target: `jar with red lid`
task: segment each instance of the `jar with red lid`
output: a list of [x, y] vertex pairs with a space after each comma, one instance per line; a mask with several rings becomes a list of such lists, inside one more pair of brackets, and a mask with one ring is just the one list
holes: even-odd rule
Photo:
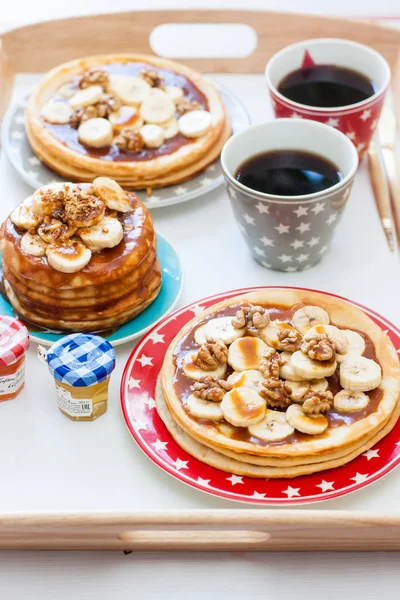
[[27, 328], [18, 320], [10, 316], [0, 315], [0, 401], [14, 399], [24, 386], [25, 380], [25, 352], [29, 346], [29, 334]]

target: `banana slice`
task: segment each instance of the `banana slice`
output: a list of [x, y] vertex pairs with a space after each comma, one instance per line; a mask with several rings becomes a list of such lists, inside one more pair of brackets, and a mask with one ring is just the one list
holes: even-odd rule
[[337, 354], [336, 358], [338, 363], [343, 362], [348, 356], [353, 355], [362, 355], [365, 350], [365, 341], [363, 337], [358, 333], [354, 331], [350, 330], [341, 330], [342, 334], [343, 334], [347, 341], [347, 353], [343, 355]]
[[145, 146], [149, 148], [158, 148], [163, 144], [164, 140], [164, 133], [163, 129], [159, 126], [154, 124], [147, 124], [140, 128], [140, 133], [143, 139]]
[[118, 131], [125, 127], [134, 127], [139, 121], [142, 124], [140, 117], [137, 111], [134, 107], [130, 106], [122, 106], [119, 111], [111, 112], [108, 119], [113, 126], [114, 130]]
[[33, 206], [32, 197], [29, 197], [15, 208], [13, 212], [11, 213], [10, 218], [14, 225], [20, 228], [29, 230], [29, 229], [38, 227], [43, 219], [34, 213], [32, 209]]
[[49, 245], [46, 249], [46, 254], [49, 265], [56, 270], [65, 273], [74, 273], [83, 269], [90, 261], [92, 254], [90, 250], [81, 242], [74, 240], [74, 243], [59, 246], [55, 245]]
[[251, 369], [251, 370], [235, 372], [228, 377], [227, 382], [234, 388], [243, 387], [247, 387], [259, 391], [264, 380], [264, 376], [257, 370]]
[[62, 209], [62, 202], [55, 194], [51, 195], [46, 195], [46, 192], [51, 191], [56, 193], [64, 188], [64, 184], [55, 185], [54, 183], [49, 185], [46, 185], [36, 190], [32, 196], [32, 210], [34, 214], [41, 217], [44, 216], [52, 216], [54, 211]]
[[56, 238], [58, 239], [67, 237], [68, 238], [72, 237], [76, 232], [76, 228], [63, 224], [60, 220], [52, 218], [49, 223], [45, 222], [40, 225], [37, 231], [38, 235], [44, 242], [49, 243], [53, 243]]
[[194, 336], [195, 342], [200, 346], [206, 343], [207, 339], [205, 333], [206, 324], [204, 324], [196, 329]]
[[71, 82], [68, 82], [64, 84], [57, 90], [57, 93], [65, 98], [70, 98], [76, 93], [77, 89], [75, 86], [73, 86]]
[[31, 256], [41, 257], [45, 255], [46, 251], [47, 244], [41, 239], [39, 235], [26, 232], [22, 237], [20, 243], [21, 250], [26, 254], [33, 255]]
[[255, 424], [248, 427], [248, 430], [251, 435], [265, 441], [278, 441], [286, 438], [294, 433], [294, 429], [287, 420], [285, 413], [280, 412], [267, 409], [263, 420]]
[[294, 332], [299, 335], [296, 329], [285, 321], [275, 320], [269, 323], [268, 326], [260, 330], [259, 333], [260, 337], [270, 346], [274, 348], [280, 350], [284, 350], [278, 337], [278, 332], [283, 331], [288, 333], [290, 332]]
[[118, 219], [110, 217], [103, 217], [96, 225], [89, 227], [79, 229], [79, 235], [86, 245], [96, 249], [112, 248], [118, 245], [123, 240], [123, 227]]
[[297, 374], [294, 370], [291, 361], [292, 353], [284, 351], [280, 355], [282, 360], [286, 361], [284, 365], [280, 366], [280, 377], [286, 380], [289, 380], [289, 383], [296, 382], [300, 382], [304, 380], [302, 376]]
[[215, 369], [211, 371], [205, 371], [201, 369], [197, 365], [194, 361], [197, 354], [197, 350], [193, 352], [188, 352], [185, 356], [182, 363], [182, 368], [185, 375], [191, 379], [197, 381], [206, 376], [212, 377], [223, 378], [226, 372], [227, 368], [227, 364], [220, 365]]
[[107, 119], [101, 118], [92, 118], [94, 119], [89, 119], [81, 124], [78, 129], [78, 137], [80, 141], [90, 147], [99, 148], [111, 145], [113, 138], [113, 129], [111, 124]]
[[369, 391], [375, 389], [380, 385], [382, 378], [382, 374], [380, 365], [374, 361], [363, 356], [351, 355], [340, 365], [340, 383], [342, 388], [353, 392], [358, 391]]
[[40, 113], [44, 120], [50, 123], [55, 124], [68, 124], [73, 113], [73, 109], [71, 107], [67, 102], [59, 101], [50, 101], [43, 105]]
[[168, 121], [162, 126], [165, 139], [169, 139], [173, 137], [179, 133], [178, 121], [174, 118], [173, 118]]
[[176, 103], [182, 99], [184, 95], [184, 93], [183, 89], [177, 86], [165, 86], [165, 91], [170, 98], [171, 98], [174, 103]]
[[77, 92], [69, 99], [69, 103], [72, 108], [76, 109], [84, 107], [98, 103], [101, 99], [103, 95], [103, 90], [101, 86], [97, 85], [93, 85], [86, 88], [82, 89]]
[[246, 329], [236, 329], [232, 324], [232, 317], [219, 317], [210, 320], [206, 323], [205, 330], [205, 336], [214, 340], [219, 339], [223, 341], [227, 346], [243, 335]]
[[239, 387], [227, 392], [224, 396], [220, 404], [225, 420], [235, 426], [244, 427], [255, 424], [263, 419], [266, 409], [266, 403], [257, 392], [247, 387]]
[[324, 324], [328, 325], [330, 322], [330, 318], [328, 314], [325, 310], [318, 306], [308, 305], [296, 311], [293, 316], [292, 321], [293, 324], [297, 330], [304, 334], [312, 327], [319, 324]]
[[241, 371], [253, 369], [257, 370], [265, 353], [268, 349], [268, 346], [259, 338], [247, 336], [236, 340], [230, 345], [228, 353], [228, 364], [236, 371]]
[[347, 390], [342, 390], [334, 396], [333, 407], [339, 412], [353, 412], [361, 410], [367, 407], [371, 399], [364, 393], [360, 391], [354, 392]]
[[167, 122], [174, 116], [175, 110], [175, 104], [165, 92], [162, 93], [148, 96], [143, 102], [140, 108], [140, 113], [145, 122], [158, 125]]
[[212, 125], [212, 120], [211, 115], [208, 111], [202, 110], [195, 110], [186, 113], [179, 118], [178, 123], [179, 130], [185, 137], [196, 138], [205, 135]]
[[325, 361], [319, 361], [311, 359], [300, 351], [297, 351], [292, 354], [290, 362], [291, 365], [296, 374], [307, 380], [320, 379], [331, 376], [335, 372], [337, 364], [336, 361], [329, 362]]
[[335, 341], [337, 354], [341, 354], [345, 355], [347, 351], [348, 343], [343, 331], [332, 325], [320, 324], [321, 325], [316, 325], [310, 328], [304, 336], [304, 340], [310, 339], [316, 334], [327, 334]]
[[142, 78], [133, 76], [115, 75], [110, 75], [109, 89], [120, 98], [123, 104], [136, 106], [141, 104], [149, 95], [152, 87]]
[[300, 404], [291, 404], [286, 411], [286, 418], [287, 420], [293, 428], [303, 433], [311, 435], [320, 435], [328, 428], [328, 420], [324, 415], [320, 415], [313, 417], [306, 415], [303, 410]]
[[211, 401], [203, 400], [192, 394], [187, 400], [186, 408], [191, 415], [200, 419], [204, 419], [208, 420], [219, 421], [224, 418], [220, 403], [215, 402]]
[[287, 380], [286, 383], [292, 388], [291, 399], [295, 402], [302, 403], [304, 394], [308, 391], [322, 392], [327, 390], [329, 384], [326, 378], [312, 380], [294, 381]]
[[96, 193], [109, 209], [124, 213], [132, 211], [132, 208], [127, 194], [119, 184], [114, 180], [107, 177], [98, 177], [93, 180], [93, 187]]

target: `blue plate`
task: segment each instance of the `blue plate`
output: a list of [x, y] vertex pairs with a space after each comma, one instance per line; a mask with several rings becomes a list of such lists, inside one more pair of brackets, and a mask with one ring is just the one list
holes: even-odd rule
[[[157, 232], [157, 253], [161, 264], [163, 283], [159, 294], [152, 304], [136, 317], [105, 337], [114, 347], [141, 336], [171, 311], [175, 307], [181, 292], [183, 281], [182, 269], [177, 253], [170, 243], [161, 235]], [[51, 333], [31, 330], [27, 324], [32, 341], [49, 346], [67, 334]], [[0, 314], [14, 316], [14, 311], [9, 302], [0, 295]]]

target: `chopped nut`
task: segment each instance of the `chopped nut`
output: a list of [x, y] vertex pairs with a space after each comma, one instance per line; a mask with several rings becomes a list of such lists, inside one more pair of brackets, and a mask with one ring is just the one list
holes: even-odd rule
[[142, 69], [139, 74], [141, 78], [147, 82], [151, 87], [159, 87], [161, 86], [164, 79], [164, 77], [154, 70], [150, 70]]
[[122, 104], [119, 98], [111, 94], [105, 94], [99, 102], [95, 104], [80, 108], [74, 111], [70, 118], [69, 124], [76, 129], [80, 126], [81, 123], [93, 118], [108, 118], [111, 112], [115, 112], [120, 110]]
[[259, 367], [259, 371], [267, 378], [279, 379], [280, 367], [287, 363], [281, 356], [278, 352], [271, 348], [267, 352], [262, 359]]
[[82, 227], [87, 223], [94, 220], [97, 221], [105, 215], [105, 205], [93, 192], [93, 188], [84, 189], [84, 190], [77, 188], [73, 190], [65, 200], [63, 213], [61, 215], [62, 220], [66, 222], [68, 225]]
[[140, 151], [144, 147], [144, 142], [140, 132], [133, 129], [125, 128], [119, 134], [114, 140], [113, 144], [117, 145], [120, 150], [126, 150], [136, 152]]
[[83, 74], [79, 82], [80, 88], [85, 88], [89, 87], [93, 85], [99, 85], [105, 89], [107, 89], [109, 82], [109, 76], [106, 72], [99, 69], [90, 69]]
[[240, 329], [245, 328], [262, 329], [268, 325], [270, 321], [270, 317], [268, 312], [264, 308], [260, 306], [252, 306], [248, 307], [243, 307], [237, 311], [235, 315], [232, 320], [232, 324], [234, 328]]
[[201, 346], [194, 361], [202, 370], [209, 371], [216, 369], [220, 365], [226, 364], [228, 357], [228, 349], [222, 340], [213, 340], [208, 337], [206, 343]]
[[280, 348], [285, 351], [292, 352], [299, 350], [302, 342], [302, 334], [298, 331], [294, 329], [278, 329], [277, 336], [280, 343]]
[[184, 99], [180, 99], [176, 104], [176, 111], [179, 116], [181, 116], [187, 112], [188, 112], [201, 109], [202, 107], [200, 103], [196, 101], [191, 101]]
[[262, 388], [259, 393], [266, 401], [267, 406], [273, 408], [286, 409], [291, 404], [291, 400], [290, 396], [291, 392], [291, 387], [286, 382], [279, 379], [269, 378], [262, 383]]
[[324, 361], [334, 360], [336, 352], [334, 340], [332, 340], [328, 334], [315, 334], [308, 339], [303, 341], [301, 345], [301, 351], [313, 360]]
[[332, 406], [333, 400], [333, 396], [332, 392], [328, 390], [326, 391], [317, 392], [310, 390], [304, 396], [305, 399], [302, 406], [304, 413], [312, 416], [316, 416], [323, 413], [327, 412]]
[[222, 400], [225, 393], [231, 390], [232, 386], [225, 380], [213, 377], [207, 376], [202, 378], [191, 386], [191, 390], [195, 396], [199, 397], [204, 400], [219, 402]]

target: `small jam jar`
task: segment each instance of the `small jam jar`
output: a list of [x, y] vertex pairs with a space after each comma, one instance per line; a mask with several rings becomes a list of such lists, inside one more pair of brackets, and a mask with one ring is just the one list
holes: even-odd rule
[[47, 361], [50, 371], [55, 379], [57, 403], [60, 411], [72, 420], [79, 421], [92, 421], [107, 411], [108, 391], [110, 376], [115, 367], [115, 351], [109, 342], [99, 336], [88, 334], [79, 333], [69, 335], [56, 342], [47, 352]]
[[0, 315], [0, 401], [14, 399], [24, 386], [25, 380], [25, 352], [29, 346], [29, 334], [27, 329], [21, 322], [14, 318], [9, 316]]

